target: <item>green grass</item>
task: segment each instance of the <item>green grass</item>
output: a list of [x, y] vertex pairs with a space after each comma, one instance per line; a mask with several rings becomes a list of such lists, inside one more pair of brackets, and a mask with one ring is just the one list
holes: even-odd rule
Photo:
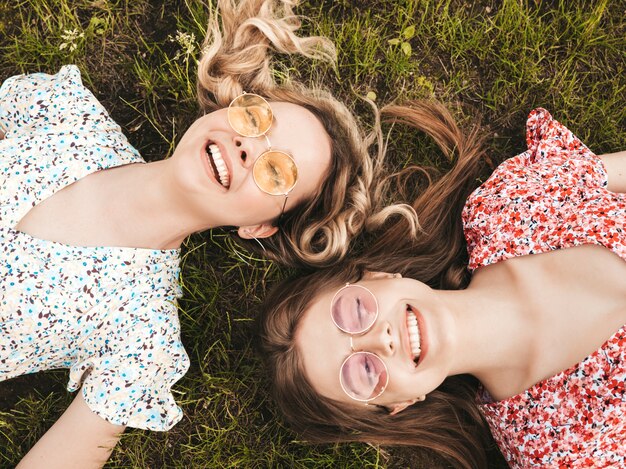
[[[524, 121], [529, 111], [539, 105], [547, 108], [598, 153], [626, 149], [626, 1], [511, 0], [474, 2], [446, 0], [309, 0], [298, 11], [307, 17], [305, 31], [328, 35], [337, 43], [339, 58], [337, 69], [301, 60], [280, 62], [279, 74], [320, 81], [355, 109], [366, 128], [373, 117], [361, 97], [373, 92], [379, 105], [395, 100], [435, 96], [450, 105], [464, 124], [479, 121], [490, 134], [490, 159], [495, 163], [524, 150]], [[250, 255], [220, 230], [191, 237], [185, 245], [182, 280], [184, 295], [180, 312], [184, 342], [192, 362], [190, 371], [174, 388], [186, 417], [168, 434], [128, 430], [107, 467], [354, 467], [441, 467], [415, 450], [381, 450], [363, 445], [313, 446], [301, 441], [283, 426], [267, 393], [267, 382], [252, 344], [252, 322], [264, 293], [287, 272], [274, 264]], [[199, 111], [195, 103], [195, 59], [207, 15], [200, 0], [15, 0], [0, 0], [0, 80], [20, 72], [44, 71], [54, 73], [63, 63], [78, 63], [86, 82], [148, 161], [166, 157]], [[67, 406], [72, 396], [62, 390], [67, 372], [57, 371], [21, 378], [0, 384], [0, 467], [12, 467]], [[447, 167], [430, 142], [398, 128], [393, 135], [397, 167], [411, 161]], [[495, 454], [492, 467], [501, 467]]]

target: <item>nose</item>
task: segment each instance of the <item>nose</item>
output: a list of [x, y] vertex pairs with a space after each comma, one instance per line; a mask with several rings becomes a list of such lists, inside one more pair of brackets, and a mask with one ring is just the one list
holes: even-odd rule
[[397, 344], [393, 335], [391, 324], [385, 321], [379, 321], [374, 327], [364, 334], [352, 336], [352, 343], [354, 351], [364, 351], [373, 352], [381, 356], [391, 356], [395, 351]]
[[268, 149], [264, 136], [256, 137], [246, 137], [237, 135], [232, 139], [236, 148], [237, 156], [244, 167], [251, 168], [258, 157]]

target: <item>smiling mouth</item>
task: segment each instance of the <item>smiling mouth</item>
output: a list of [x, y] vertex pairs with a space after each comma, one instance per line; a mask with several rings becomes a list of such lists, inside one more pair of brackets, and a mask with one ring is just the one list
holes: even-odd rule
[[417, 366], [421, 353], [421, 338], [417, 318], [411, 307], [412, 306], [407, 305], [406, 308], [407, 315], [406, 316], [406, 321], [409, 337], [409, 343], [411, 348], [411, 352], [413, 356], [413, 360]]
[[206, 157], [217, 181], [219, 181], [222, 186], [228, 189], [230, 186], [230, 175], [227, 167], [223, 159], [219, 147], [210, 141], [205, 147], [206, 153]]

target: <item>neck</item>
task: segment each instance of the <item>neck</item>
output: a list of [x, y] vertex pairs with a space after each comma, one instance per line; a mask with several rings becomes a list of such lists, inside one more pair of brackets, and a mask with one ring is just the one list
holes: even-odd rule
[[190, 213], [186, 209], [185, 203], [167, 177], [168, 160], [164, 160], [145, 164], [137, 164], [118, 167], [105, 172], [109, 177], [101, 178], [100, 187], [106, 199], [106, 216], [110, 217], [127, 238], [135, 245], [149, 246], [156, 249], [178, 249], [186, 237], [193, 233], [214, 227], [216, 224], [206, 221], [202, 224]]
[[455, 291], [441, 291], [442, 297], [449, 309], [453, 318], [452, 334], [453, 360], [450, 375], [469, 373], [479, 379], [489, 390], [497, 388], [503, 383], [512, 383], [526, 377], [529, 371], [531, 351], [534, 345], [532, 316], [527, 314], [525, 299], [518, 294], [516, 286], [518, 282], [513, 273], [504, 271], [492, 276], [488, 266], [475, 275], [467, 289]]
[[602, 246], [584, 245], [541, 254], [514, 258], [479, 269], [466, 291], [440, 292], [450, 311], [451, 322], [450, 343], [452, 349], [451, 374], [470, 373], [477, 377], [496, 400], [512, 396], [540, 381], [556, 374], [579, 362], [596, 350], [626, 322], [626, 287], [623, 281], [626, 265], [621, 258]]

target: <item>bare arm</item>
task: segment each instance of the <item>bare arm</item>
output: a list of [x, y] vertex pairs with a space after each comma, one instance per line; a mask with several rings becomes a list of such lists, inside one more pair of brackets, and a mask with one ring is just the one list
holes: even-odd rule
[[22, 460], [16, 468], [21, 469], [65, 469], [100, 468], [105, 464], [125, 427], [109, 423], [91, 411], [83, 399], [81, 392], [59, 419], [36, 444]]
[[608, 189], [613, 192], [626, 193], [626, 151], [622, 151], [614, 153], [601, 155], [599, 156], [603, 161], [608, 174]]

